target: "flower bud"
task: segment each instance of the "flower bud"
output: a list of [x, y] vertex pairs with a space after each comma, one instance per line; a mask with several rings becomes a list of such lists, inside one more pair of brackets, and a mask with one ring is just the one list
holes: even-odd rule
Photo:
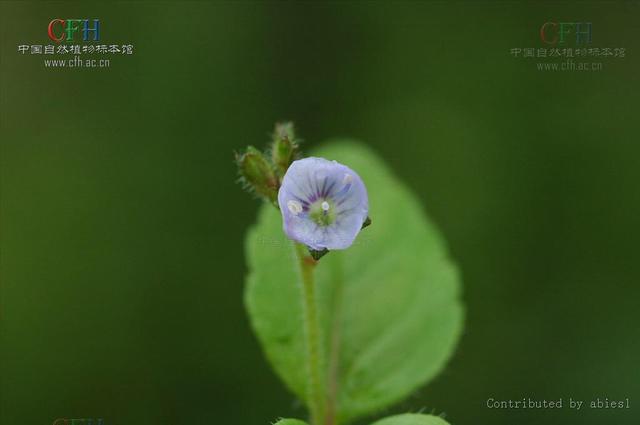
[[275, 170], [279, 178], [283, 177], [291, 163], [295, 160], [298, 154], [298, 145], [295, 138], [293, 123], [289, 122], [276, 124], [273, 136], [273, 141], [271, 149], [271, 155]]
[[236, 156], [236, 160], [242, 181], [246, 187], [254, 192], [258, 195], [272, 202], [276, 202], [279, 185], [272, 166], [261, 152], [250, 145], [246, 152]]

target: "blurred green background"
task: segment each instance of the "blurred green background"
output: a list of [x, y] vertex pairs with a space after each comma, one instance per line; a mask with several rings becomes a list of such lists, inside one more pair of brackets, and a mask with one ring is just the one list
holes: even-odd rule
[[[242, 305], [244, 232], [253, 222], [258, 204], [237, 186], [232, 153], [250, 143], [263, 147], [276, 120], [294, 120], [309, 149], [330, 136], [357, 137], [375, 148], [422, 200], [425, 208], [443, 231], [463, 275], [467, 318], [465, 333], [453, 360], [435, 381], [386, 413], [420, 410], [445, 414], [452, 425], [640, 424], [640, 308], [640, 159], [638, 107], [640, 88], [640, 6], [637, 2], [545, 3], [488, 2], [200, 3], [121, 2], [109, 4], [3, 2], [0, 6], [1, 56], [0, 60], [1, 164], [0, 252], [1, 302], [0, 424], [49, 424], [58, 417], [105, 417], [105, 424], [268, 424], [279, 416], [303, 417], [304, 411], [270, 371], [250, 330]], [[51, 18], [100, 18], [102, 42], [134, 44], [133, 56], [113, 56], [109, 69], [45, 69], [41, 56], [19, 55], [18, 44], [48, 44], [46, 28]], [[627, 48], [625, 59], [605, 58], [602, 72], [538, 72], [532, 59], [509, 57], [513, 47], [542, 47], [537, 31], [545, 21], [593, 22], [593, 46]], [[629, 410], [491, 410], [484, 405], [488, 398], [631, 398]]]

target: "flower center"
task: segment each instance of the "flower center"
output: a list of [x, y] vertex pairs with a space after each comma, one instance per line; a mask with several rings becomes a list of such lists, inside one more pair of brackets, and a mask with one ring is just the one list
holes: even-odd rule
[[335, 206], [331, 200], [327, 199], [318, 199], [309, 206], [309, 218], [317, 224], [321, 226], [327, 226], [331, 224], [335, 221], [336, 217], [336, 213]]

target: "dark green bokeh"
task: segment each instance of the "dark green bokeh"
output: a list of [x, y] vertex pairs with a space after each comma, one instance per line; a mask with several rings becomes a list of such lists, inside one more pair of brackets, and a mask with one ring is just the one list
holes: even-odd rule
[[[422, 409], [446, 414], [452, 424], [634, 424], [640, 422], [639, 312], [640, 168], [638, 137], [640, 5], [597, 2], [530, 5], [512, 2], [428, 3], [119, 3], [104, 5], [49, 3], [3, 3], [0, 7], [1, 208], [0, 213], [1, 333], [0, 424], [49, 424], [57, 417], [103, 417], [106, 424], [266, 424], [280, 416], [303, 417], [304, 411], [270, 371], [248, 326], [242, 304], [244, 232], [253, 221], [257, 206], [235, 183], [233, 152], [248, 144], [262, 145], [276, 120], [294, 119], [309, 148], [328, 137], [351, 136], [372, 144], [423, 201], [427, 211], [441, 227], [463, 274], [468, 312], [465, 335], [453, 360], [436, 381], [387, 413]], [[51, 18], [100, 17], [104, 42], [134, 43], [134, 55], [114, 58], [110, 69], [45, 70], [41, 57], [19, 55], [18, 44], [47, 44], [46, 27]], [[605, 60], [602, 72], [537, 72], [532, 62], [508, 57], [511, 47], [539, 47], [538, 28], [545, 21], [593, 21], [594, 45], [627, 48], [627, 58]], [[487, 398], [631, 398], [631, 409], [618, 411], [570, 411], [490, 410], [484, 406]]]

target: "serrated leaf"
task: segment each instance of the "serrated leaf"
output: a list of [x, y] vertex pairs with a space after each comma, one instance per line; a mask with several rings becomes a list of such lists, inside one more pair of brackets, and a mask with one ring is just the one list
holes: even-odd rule
[[418, 414], [401, 414], [384, 418], [375, 422], [370, 425], [450, 425], [445, 420], [439, 417], [430, 415]]
[[[347, 250], [330, 252], [320, 260], [316, 270], [319, 316], [324, 335], [323, 364], [330, 415], [335, 414], [339, 424], [388, 406], [402, 399], [435, 376], [443, 367], [453, 351], [462, 329], [463, 312], [459, 296], [459, 280], [456, 269], [448, 257], [442, 237], [425, 215], [419, 202], [374, 153], [363, 145], [339, 140], [312, 154], [338, 161], [354, 169], [363, 179], [368, 188], [372, 224], [360, 233], [354, 245]], [[245, 301], [252, 325], [270, 362], [288, 387], [304, 401], [307, 384], [301, 294], [301, 286], [292, 244], [284, 235], [279, 210], [265, 204], [259, 211], [258, 223], [249, 232], [246, 243], [249, 271], [245, 294]]]

